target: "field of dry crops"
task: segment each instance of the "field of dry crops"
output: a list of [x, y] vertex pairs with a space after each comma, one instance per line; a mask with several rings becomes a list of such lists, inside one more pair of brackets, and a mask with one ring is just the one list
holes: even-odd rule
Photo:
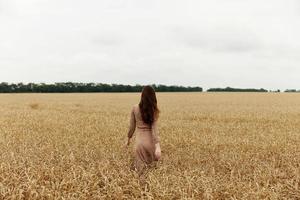
[[130, 151], [124, 148], [131, 106], [139, 102], [139, 94], [0, 94], [0, 199], [168, 199], [300, 199], [300, 94], [291, 94], [225, 93], [157, 93], [161, 115], [159, 126], [162, 152], [162, 159], [157, 166], [148, 173], [147, 182], [150, 187], [147, 191], [141, 189], [135, 173], [129, 169]]

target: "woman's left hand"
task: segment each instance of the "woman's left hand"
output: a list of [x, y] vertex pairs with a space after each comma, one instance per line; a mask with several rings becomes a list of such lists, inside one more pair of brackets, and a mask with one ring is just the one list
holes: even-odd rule
[[161, 157], [161, 151], [159, 143], [157, 146], [156, 144], [155, 153], [155, 157], [158, 161]]

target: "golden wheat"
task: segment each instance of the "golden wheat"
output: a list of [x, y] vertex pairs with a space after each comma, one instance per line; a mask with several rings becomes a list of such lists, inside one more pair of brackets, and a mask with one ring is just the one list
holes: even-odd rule
[[0, 95], [0, 143], [1, 147], [0, 182], [0, 199], [165, 199], [300, 199], [300, 94], [217, 93], [157, 93], [161, 111], [160, 130], [162, 157], [156, 168], [150, 171], [147, 178], [149, 189], [144, 191], [140, 186], [135, 173], [129, 169], [131, 151], [123, 148], [126, 137], [131, 106], [139, 101], [140, 94], [21, 94], [17, 95], [5, 94]]
[[32, 103], [28, 105], [33, 109], [38, 109], [39, 108], [39, 104], [37, 103]]

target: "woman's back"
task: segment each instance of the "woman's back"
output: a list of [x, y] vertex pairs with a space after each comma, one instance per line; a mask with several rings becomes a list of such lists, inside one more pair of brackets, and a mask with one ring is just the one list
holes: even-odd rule
[[151, 142], [153, 146], [157, 143], [159, 142], [158, 130], [157, 125], [157, 120], [154, 121], [152, 125], [146, 124], [143, 120], [142, 118], [140, 109], [138, 104], [133, 106], [132, 111], [130, 123], [130, 130], [132, 130], [128, 132], [131, 134], [127, 136], [131, 138], [135, 130], [136, 134], [136, 143], [141, 143], [141, 142], [149, 144], [147, 143]]
[[142, 118], [139, 106], [138, 104], [133, 106], [133, 111], [135, 116], [136, 122], [136, 128], [138, 129], [142, 129], [142, 130], [146, 129], [150, 130], [151, 128], [151, 126], [150, 125], [145, 123]]

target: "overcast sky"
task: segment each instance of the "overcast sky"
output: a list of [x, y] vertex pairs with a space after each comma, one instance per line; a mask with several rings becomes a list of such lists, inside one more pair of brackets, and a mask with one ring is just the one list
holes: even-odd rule
[[300, 0], [211, 0], [207, 1], [189, 0], [61, 0], [0, 0], [0, 82], [57, 82], [66, 81], [135, 84], [147, 84], [151, 83], [172, 85], [201, 86], [206, 89], [210, 87], [263, 87], [269, 89], [300, 88]]

